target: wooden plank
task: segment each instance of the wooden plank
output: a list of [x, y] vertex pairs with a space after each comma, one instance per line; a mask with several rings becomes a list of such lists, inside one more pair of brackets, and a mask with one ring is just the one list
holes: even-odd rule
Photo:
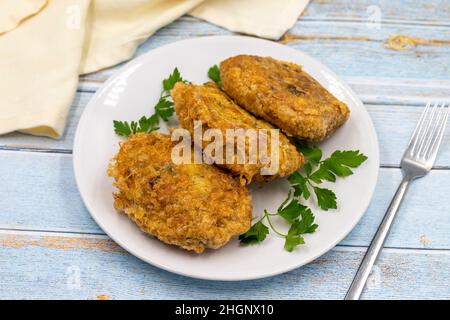
[[[216, 282], [197, 280], [172, 274], [158, 269], [127, 254], [106, 238], [79, 236], [70, 236], [66, 237], [47, 235], [4, 234], [0, 235], [0, 299], [37, 299], [41, 298], [64, 299], [251, 299], [342, 299], [363, 255], [365, 248], [352, 248], [338, 247], [308, 265], [280, 276], [259, 280], [240, 282], [238, 291], [234, 282]], [[450, 251], [426, 250], [399, 250], [385, 249], [369, 281], [368, 287], [363, 295], [363, 299], [422, 299], [426, 298], [443, 299], [450, 298], [448, 284], [450, 280]]]
[[[302, 16], [280, 41], [294, 48], [299, 49], [315, 57], [325, 63], [341, 76], [358, 76], [381, 77], [427, 79], [449, 79], [449, 70], [448, 57], [450, 50], [450, 24], [446, 26], [425, 26], [421, 25], [382, 23], [380, 28], [373, 28], [364, 21], [337, 21], [305, 20]], [[161, 29], [141, 45], [137, 51], [136, 57], [150, 50], [169, 43], [185, 39], [208, 35], [231, 35], [231, 32], [197, 19], [184, 17]], [[82, 81], [104, 81], [121, 65], [83, 77]], [[403, 51], [397, 46], [389, 45], [388, 38], [399, 34], [406, 44]]]
[[[409, 142], [410, 138], [419, 119], [424, 107], [387, 106], [371, 105], [366, 105], [375, 127], [378, 135], [380, 150], [380, 161], [382, 166], [399, 166], [401, 158]], [[441, 148], [435, 163], [435, 167], [446, 168], [450, 167], [450, 148], [446, 147], [450, 144], [450, 129], [447, 129], [444, 135]]]
[[[332, 24], [321, 22], [303, 22], [299, 22], [281, 41], [293, 48], [301, 50], [320, 60], [341, 76], [388, 77], [398, 79], [449, 79], [450, 27], [433, 28], [418, 26], [409, 26], [384, 25], [379, 29], [370, 29], [361, 24], [344, 22], [337, 22]], [[400, 50], [398, 46], [390, 45], [388, 39], [397, 35], [399, 39], [412, 44], [405, 46], [404, 50]]]
[[90, 233], [103, 233], [92, 219], [84, 206], [80, 197], [74, 180], [71, 155], [16, 152], [1, 152], [0, 157], [0, 174], [3, 182], [0, 187], [0, 209], [2, 222], [0, 228], [28, 229], [54, 231], [68, 231]]
[[[422, 248], [445, 249], [450, 248], [450, 241], [446, 240], [450, 223], [450, 217], [448, 213], [447, 204], [444, 200], [450, 189], [450, 170], [434, 170], [425, 177], [417, 180], [410, 187], [396, 220], [393, 225], [389, 236], [386, 242], [386, 247], [397, 248]], [[402, 178], [400, 169], [381, 169], [376, 189], [370, 205], [364, 216], [355, 228], [341, 243], [342, 245], [357, 246], [365, 246], [369, 244], [379, 225]]]
[[[0, 153], [0, 175], [5, 183], [0, 184], [0, 229], [35, 230], [86, 233], [103, 233], [90, 217], [81, 200], [74, 180], [70, 155], [17, 152], [4, 152]], [[388, 247], [450, 249], [450, 239], [447, 234], [450, 221], [446, 202], [441, 200], [446, 198], [450, 185], [450, 170], [434, 170], [427, 176], [417, 181], [412, 185], [387, 243]], [[381, 169], [378, 184], [371, 205], [357, 227], [341, 244], [354, 246], [364, 246], [368, 245], [393, 195], [401, 177], [400, 169]]]
[[[375, 105], [367, 104], [366, 106], [371, 116], [377, 131], [380, 144], [380, 157], [382, 166], [398, 166], [402, 155], [411, 135], [423, 109], [424, 103], [421, 107], [417, 107], [394, 105]], [[0, 136], [0, 149], [11, 148], [37, 148], [44, 149], [38, 151], [53, 150], [71, 152], [76, 126], [82, 111], [89, 100], [93, 93], [79, 92], [75, 100], [64, 137], [60, 140], [55, 140], [16, 133]], [[450, 148], [442, 148], [436, 163], [436, 167], [450, 167]], [[370, 83], [361, 80], [360, 85], [356, 87], [365, 90], [369, 90]], [[450, 142], [450, 129], [445, 133], [443, 145], [448, 145]], [[390, 88], [394, 94], [395, 88]], [[376, 95], [371, 99], [376, 100]], [[384, 87], [388, 90], [388, 84]]]
[[345, 80], [365, 104], [388, 105], [419, 106], [424, 106], [430, 101], [450, 101], [449, 90], [450, 80], [431, 80], [409, 79], [398, 79], [386, 77], [357, 77], [344, 77], [344, 82]]
[[372, 1], [374, 0], [360, 0], [356, 1], [342, 0], [312, 0], [302, 15], [302, 19], [329, 20], [335, 21], [337, 20], [362, 21], [366, 20], [379, 9], [380, 17], [382, 22], [411, 24], [448, 25], [449, 23], [448, 17], [450, 16], [450, 5], [447, 1], [437, 0], [426, 1], [404, 0], [400, 1], [384, 0]]

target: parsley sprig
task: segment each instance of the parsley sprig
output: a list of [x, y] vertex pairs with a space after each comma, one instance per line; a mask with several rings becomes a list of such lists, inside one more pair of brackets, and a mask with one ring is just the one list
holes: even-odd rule
[[158, 125], [161, 119], [166, 122], [170, 119], [174, 112], [174, 104], [170, 99], [170, 92], [177, 82], [190, 83], [182, 78], [178, 68], [175, 68], [168, 78], [162, 81], [163, 90], [157, 103], [155, 106], [155, 113], [149, 117], [143, 116], [137, 121], [121, 121], [115, 120], [113, 121], [114, 129], [117, 135], [125, 137], [141, 132], [148, 133], [159, 129]]
[[[247, 232], [239, 237], [241, 243], [245, 245], [258, 243], [264, 241], [269, 233], [269, 228], [262, 222], [266, 220], [271, 230], [279, 236], [284, 238], [285, 240], [284, 248], [290, 252], [297, 246], [305, 243], [304, 239], [302, 235], [315, 232], [318, 226], [318, 225], [314, 223], [315, 217], [309, 208], [299, 203], [298, 199], [292, 196], [292, 190], [291, 190], [286, 200], [281, 204], [276, 213], [270, 213], [266, 210], [264, 210], [264, 214], [262, 218], [257, 221]], [[278, 216], [287, 221], [291, 225], [287, 233], [283, 233], [277, 230], [274, 226], [272, 219], [274, 216]]]
[[[316, 197], [318, 206], [323, 210], [337, 209], [337, 201], [335, 193], [331, 189], [317, 187], [324, 181], [335, 182], [337, 177], [345, 177], [353, 174], [352, 169], [357, 168], [368, 158], [358, 150], [344, 151], [336, 151], [329, 157], [322, 161], [322, 151], [316, 146], [309, 146], [298, 143], [296, 145], [298, 151], [303, 153], [306, 160], [303, 170], [294, 173], [287, 178], [291, 185], [288, 196], [285, 201], [281, 204], [276, 213], [270, 213], [264, 210], [264, 215], [245, 233], [239, 237], [241, 244], [246, 245], [259, 243], [264, 241], [271, 230], [276, 234], [285, 240], [284, 249], [290, 252], [296, 247], [305, 243], [303, 235], [307, 234], [314, 233], [318, 227], [314, 222], [315, 218], [310, 208], [300, 203], [300, 199], [308, 200], [311, 195], [311, 188]], [[279, 216], [289, 223], [290, 227], [287, 233], [282, 233], [275, 228], [272, 220], [275, 216]], [[267, 226], [262, 222], [267, 220]]]
[[308, 146], [300, 143], [296, 143], [297, 150], [303, 154], [307, 160], [303, 172], [294, 172], [288, 179], [294, 189], [294, 195], [297, 197], [302, 197], [307, 201], [311, 194], [311, 188], [316, 197], [318, 206], [323, 210], [337, 209], [337, 199], [335, 194], [331, 189], [317, 187], [324, 181], [335, 182], [337, 177], [346, 177], [353, 174], [352, 168], [357, 168], [368, 158], [358, 150], [338, 151], [333, 152], [330, 157], [322, 160], [322, 151], [316, 146]]
[[116, 134], [120, 136], [127, 137], [138, 132], [144, 132], [148, 133], [159, 129], [157, 126], [158, 122], [158, 117], [156, 113], [150, 117], [143, 116], [137, 121], [130, 121], [132, 122], [113, 120], [114, 130]]

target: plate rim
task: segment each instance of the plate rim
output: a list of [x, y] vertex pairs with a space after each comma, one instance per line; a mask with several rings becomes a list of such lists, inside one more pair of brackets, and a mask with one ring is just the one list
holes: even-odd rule
[[[379, 142], [376, 130], [371, 117], [363, 103], [358, 96], [342, 78], [338, 76], [327, 66], [317, 59], [301, 50], [296, 49], [269, 40], [247, 36], [237, 35], [212, 35], [185, 39], [169, 43], [150, 50], [137, 57], [133, 58], [112, 73], [100, 86], [86, 105], [79, 119], [74, 137], [72, 151], [72, 161], [75, 180], [78, 191], [84, 204], [90, 215], [97, 224], [107, 236], [130, 254], [149, 264], [166, 271], [176, 274], [196, 279], [218, 281], [246, 281], [272, 277], [283, 274], [301, 267], [308, 264], [327, 253], [331, 250], [349, 234], [360, 221], [365, 214], [373, 198], [379, 175], [380, 167], [380, 159]], [[154, 261], [150, 261], [139, 253], [111, 235], [93, 212], [95, 211], [85, 197], [82, 191], [80, 179], [80, 169], [78, 164], [80, 137], [84, 119], [92, 103], [112, 84], [110, 83], [131, 66], [139, 63], [156, 50], [178, 45], [185, 42], [204, 41], [218, 38], [226, 39], [231, 38], [239, 38], [244, 40], [268, 42], [272, 45], [279, 45], [293, 51], [298, 52], [306, 56], [332, 76], [339, 80], [340, 84], [355, 101], [367, 116], [369, 123], [369, 130], [374, 142], [374, 153], [377, 159], [370, 159], [376, 163], [377, 170], [374, 174], [374, 182], [370, 190], [370, 197], [360, 214], [353, 222], [343, 234], [344, 235], [328, 245], [322, 250], [308, 259], [294, 265], [257, 275], [244, 277], [238, 276], [222, 278], [214, 276], [191, 274]]]

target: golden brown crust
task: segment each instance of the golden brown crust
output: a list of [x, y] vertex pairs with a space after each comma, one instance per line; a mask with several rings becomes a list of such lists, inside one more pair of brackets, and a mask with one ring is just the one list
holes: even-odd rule
[[[237, 105], [221, 90], [213, 83], [202, 86], [192, 85], [186, 85], [182, 83], [177, 83], [172, 91], [172, 96], [175, 103], [175, 107], [178, 118], [182, 127], [190, 131], [192, 136], [194, 129], [194, 120], [201, 121], [203, 130], [210, 129], [220, 129], [225, 140], [223, 155], [225, 155], [225, 145], [230, 142], [225, 139], [227, 129], [255, 129], [259, 134], [259, 130], [264, 129], [268, 131], [268, 136], [267, 140], [270, 154], [270, 137], [273, 127], [263, 120], [259, 120]], [[230, 164], [225, 163], [220, 165], [228, 169], [233, 173], [240, 176], [246, 184], [255, 181], [262, 182], [289, 175], [300, 168], [304, 162], [303, 156], [297, 152], [295, 147], [288, 139], [285, 135], [280, 132], [279, 137], [279, 165], [278, 172], [273, 175], [261, 175], [261, 169], [267, 165], [260, 162], [259, 156], [255, 164], [245, 163], [239, 165], [236, 161]], [[246, 158], [249, 159], [249, 147], [247, 143], [245, 152]], [[203, 148], [210, 143], [209, 141], [203, 142]], [[231, 142], [236, 144], [236, 140]]]
[[328, 137], [347, 120], [350, 111], [347, 106], [336, 98], [296, 64], [281, 61], [268, 57], [263, 57], [244, 55], [239, 55], [225, 60], [221, 63], [220, 68], [221, 79], [225, 92], [240, 105], [255, 115], [262, 118], [283, 130], [290, 136], [312, 141], [320, 141]]
[[156, 134], [136, 134], [120, 144], [120, 150], [111, 163], [108, 170], [108, 174], [115, 179], [115, 185], [119, 191], [114, 194], [116, 209], [125, 212], [139, 227], [143, 231], [156, 237], [166, 243], [175, 245], [200, 253], [206, 248], [216, 249], [224, 245], [233, 237], [246, 232], [251, 227], [252, 211], [251, 199], [247, 189], [237, 181], [217, 167], [204, 164], [190, 164], [175, 165], [171, 159], [171, 152], [174, 144], [168, 135]]

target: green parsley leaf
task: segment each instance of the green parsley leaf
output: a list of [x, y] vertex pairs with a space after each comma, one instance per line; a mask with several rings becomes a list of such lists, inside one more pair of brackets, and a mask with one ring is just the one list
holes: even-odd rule
[[349, 168], [355, 168], [362, 164], [367, 158], [365, 155], [360, 153], [358, 149], [353, 151], [336, 151], [328, 158], [324, 160], [320, 163], [320, 167], [313, 173], [309, 175], [309, 178], [316, 183], [320, 183], [324, 180], [332, 182], [336, 182], [336, 176], [345, 177], [353, 174], [353, 171]]
[[336, 196], [334, 192], [328, 189], [321, 188], [317, 187], [314, 187], [314, 191], [317, 198], [319, 207], [323, 210], [327, 211], [329, 209], [336, 209], [337, 207]]
[[[285, 204], [289, 204], [287, 203], [292, 200], [292, 190], [291, 188], [288, 192], [288, 196], [287, 197], [282, 203], [277, 210], [278, 211], [279, 211], [287, 205]], [[264, 213], [267, 214], [268, 214], [267, 210], [264, 210]]]
[[315, 231], [318, 226], [317, 224], [314, 224], [315, 217], [314, 216], [310, 209], [306, 207], [306, 209], [301, 212], [301, 220], [298, 220], [293, 223], [288, 233], [288, 235], [296, 236], [307, 233], [311, 233], [315, 232]]
[[278, 214], [290, 223], [294, 223], [297, 219], [302, 213], [304, 211], [308, 209], [307, 207], [301, 204], [295, 199], [290, 199], [290, 202], [282, 208], [278, 208]]
[[249, 245], [259, 243], [265, 240], [265, 239], [269, 232], [269, 230], [267, 226], [263, 224], [261, 220], [256, 223], [245, 233], [239, 236], [240, 243], [244, 245]]
[[[318, 226], [315, 222], [315, 218], [310, 208], [300, 203], [300, 196], [307, 200], [311, 195], [310, 187], [314, 191], [317, 201], [318, 206], [323, 210], [336, 209], [337, 205], [336, 195], [332, 190], [316, 186], [324, 181], [335, 182], [337, 177], [343, 177], [353, 174], [351, 168], [356, 168], [368, 158], [357, 150], [355, 151], [336, 151], [328, 158], [322, 161], [322, 152], [318, 147], [301, 145], [301, 143], [296, 143], [297, 150], [303, 153], [307, 161], [304, 167], [304, 172], [295, 172], [288, 177], [291, 187], [287, 197], [280, 206], [275, 214], [271, 214], [264, 210], [264, 216], [245, 234], [240, 236], [241, 243], [245, 244], [258, 243], [263, 241], [269, 232], [269, 228], [279, 236], [285, 239], [284, 247], [287, 251], [291, 252], [298, 246], [305, 243], [304, 234], [313, 233], [317, 230]], [[278, 231], [270, 218], [277, 215], [281, 217], [289, 223], [290, 227], [287, 234]], [[269, 226], [266, 226], [261, 222], [266, 218]]]
[[131, 135], [132, 131], [130, 126], [128, 122], [124, 121], [119, 121], [115, 120], [113, 121], [114, 129], [115, 133], [120, 136], [127, 137], [130, 135]]
[[296, 171], [288, 177], [288, 181], [292, 184], [304, 184], [306, 183], [306, 179], [297, 171]]
[[305, 243], [304, 238], [301, 236], [297, 236], [287, 235], [285, 239], [285, 242], [284, 247], [286, 251], [291, 252], [293, 251], [296, 246], [300, 245]]
[[332, 154], [330, 158], [337, 162], [341, 164], [352, 168], [356, 168], [362, 164], [362, 163], [368, 159], [365, 155], [359, 152], [359, 150], [350, 150], [346, 151], [336, 151]]
[[296, 142], [296, 147], [297, 151], [303, 154], [307, 160], [313, 164], [317, 165], [320, 161], [322, 157], [322, 151], [316, 146], [308, 146], [299, 142]]
[[292, 186], [294, 189], [294, 196], [298, 197], [302, 196], [307, 200], [310, 196], [310, 192], [307, 186], [307, 180], [298, 172], [294, 172], [293, 174], [288, 177], [288, 181], [292, 184]]
[[[309, 208], [299, 203], [299, 202], [296, 198], [292, 196], [292, 189], [291, 189], [286, 199], [279, 207], [276, 214], [271, 214], [264, 210], [264, 216], [244, 234], [238, 237], [243, 245], [259, 243], [264, 240], [269, 232], [269, 228], [261, 222], [266, 218], [270, 227], [276, 234], [284, 238], [285, 240], [284, 248], [290, 252], [297, 246], [305, 243], [304, 239], [301, 235], [308, 233], [313, 233], [317, 229], [318, 225], [314, 223], [314, 216]], [[287, 234], [284, 234], [276, 230], [271, 221], [271, 216], [275, 216], [277, 215], [285, 219], [291, 226]]]
[[169, 119], [173, 114], [175, 110], [174, 109], [174, 103], [163, 98], [161, 98], [158, 102], [155, 107], [155, 114], [165, 121], [168, 121]]
[[302, 220], [296, 220], [291, 226], [285, 239], [285, 243], [284, 247], [287, 251], [291, 252], [297, 246], [305, 243], [304, 238], [300, 235], [315, 232], [318, 226], [318, 225], [314, 223], [315, 218], [310, 209], [305, 207], [306, 209], [301, 212]]
[[219, 67], [216, 65], [215, 65], [210, 68], [209, 67], [208, 73], [208, 77], [213, 81], [220, 87], [222, 86], [221, 82], [220, 71]]
[[137, 132], [138, 124], [137, 122], [133, 121], [131, 121], [130, 125], [132, 133], [133, 134], [135, 134]]
[[178, 68], [175, 68], [171, 75], [166, 79], [163, 80], [163, 88], [166, 93], [173, 89], [173, 88], [177, 82], [185, 82], [185, 81], [181, 76], [180, 72], [179, 72]]
[[299, 226], [298, 227], [299, 231], [303, 234], [310, 233], [314, 233], [319, 225], [315, 224], [314, 225], [315, 217], [309, 208], [306, 208], [308, 209], [303, 212], [302, 213], [302, 218], [299, 222]]
[[340, 177], [345, 177], [353, 174], [352, 170], [336, 161], [335, 161], [330, 158], [323, 162], [323, 163], [320, 169], [329, 171]]
[[160, 129], [157, 127], [158, 121], [159, 123], [158, 119], [155, 115], [151, 115], [153, 116], [146, 118], [148, 117], [142, 116], [139, 120], [138, 125], [139, 125], [136, 129], [134, 133], [138, 132], [142, 132], [147, 133]]
[[115, 132], [120, 136], [127, 137], [131, 135], [135, 134], [139, 132], [143, 132], [148, 133], [160, 129], [156, 126], [157, 122], [153, 116], [148, 118], [142, 115], [138, 122], [132, 120], [129, 124], [127, 121], [119, 121], [115, 120], [113, 121], [114, 127]]
[[159, 122], [159, 120], [156, 114], [154, 114], [148, 118], [144, 116], [142, 116], [139, 120], [139, 127], [140, 127], [138, 132], [146, 132], [146, 133], [160, 129], [157, 126]]
[[316, 183], [319, 184], [324, 180], [332, 182], [336, 182], [336, 178], [334, 174], [328, 168], [326, 163], [322, 163], [318, 170], [317, 170], [313, 173], [309, 175], [309, 179], [310, 179]]
[[313, 170], [312, 165], [310, 162], [306, 162], [304, 166], [304, 169], [307, 176], [309, 176], [311, 174], [312, 170]]

